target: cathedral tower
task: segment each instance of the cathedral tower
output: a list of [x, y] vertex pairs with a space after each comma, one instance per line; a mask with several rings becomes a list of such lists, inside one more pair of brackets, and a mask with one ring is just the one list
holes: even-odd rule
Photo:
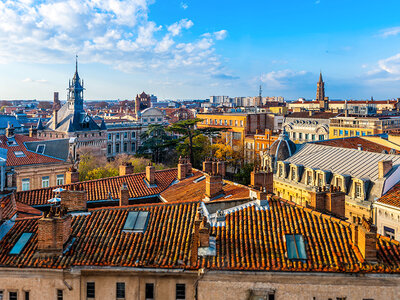
[[325, 97], [325, 93], [324, 82], [322, 77], [322, 73], [320, 72], [319, 80], [317, 84], [317, 88], [316, 99], [319, 103], [320, 109], [323, 110], [328, 110], [329, 107], [328, 98]]
[[83, 93], [84, 89], [83, 84], [83, 79], [82, 82], [78, 74], [78, 68], [77, 55], [76, 57], [76, 70], [73, 79], [69, 82], [68, 95], [67, 101], [68, 105], [68, 109], [77, 112], [82, 112], [83, 110]]

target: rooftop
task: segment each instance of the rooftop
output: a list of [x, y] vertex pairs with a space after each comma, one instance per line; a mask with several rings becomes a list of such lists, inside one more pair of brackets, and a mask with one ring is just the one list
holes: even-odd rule
[[[353, 149], [357, 149], [361, 146], [362, 147], [362, 151], [366, 151], [370, 152], [381, 153], [385, 150], [388, 154], [392, 149], [393, 152], [392, 148], [387, 147], [371, 141], [358, 137], [349, 137], [347, 138], [332, 139], [328, 140], [320, 141], [315, 142], [315, 144], [324, 145], [328, 146], [344, 148]], [[394, 150], [397, 155], [400, 152], [395, 150]]]

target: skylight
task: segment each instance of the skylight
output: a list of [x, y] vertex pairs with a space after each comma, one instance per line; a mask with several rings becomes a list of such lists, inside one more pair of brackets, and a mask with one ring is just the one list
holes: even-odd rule
[[36, 149], [36, 152], [40, 154], [43, 154], [45, 150], [45, 145], [43, 144], [39, 144]]
[[287, 253], [288, 259], [296, 259], [303, 260], [307, 259], [307, 255], [305, 250], [305, 246], [303, 236], [300, 234], [286, 234], [285, 236], [287, 249]]
[[25, 157], [27, 156], [23, 153], [25, 152], [19, 151], [14, 151], [14, 155], [17, 157]]
[[33, 234], [34, 233], [23, 233], [19, 239], [9, 253], [9, 254], [13, 255], [17, 255], [20, 254], [20, 253], [27, 243]]
[[7, 143], [8, 146], [18, 146], [18, 144], [15, 140], [14, 138], [8, 138]]
[[148, 211], [130, 211], [126, 220], [123, 230], [127, 231], [140, 232], [144, 232], [146, 229], [148, 221], [149, 213]]

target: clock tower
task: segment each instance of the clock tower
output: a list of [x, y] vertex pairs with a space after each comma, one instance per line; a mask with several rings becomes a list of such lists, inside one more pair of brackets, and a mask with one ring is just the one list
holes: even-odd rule
[[75, 112], [83, 112], [83, 93], [84, 89], [83, 84], [83, 80], [80, 79], [78, 72], [78, 68], [77, 55], [76, 57], [76, 68], [74, 76], [72, 80], [72, 83], [70, 79], [68, 90], [68, 94], [67, 101], [68, 109]]

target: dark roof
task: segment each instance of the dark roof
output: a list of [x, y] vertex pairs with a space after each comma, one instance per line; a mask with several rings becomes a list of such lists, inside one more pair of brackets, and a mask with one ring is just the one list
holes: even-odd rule
[[354, 149], [358, 149], [359, 146], [361, 146], [363, 151], [381, 153], [385, 151], [389, 153], [394, 151], [394, 154], [398, 154], [399, 151], [379, 144], [359, 137], [350, 137], [346, 138], [333, 139], [327, 140], [314, 142], [317, 144], [335, 147]]
[[291, 141], [285, 132], [284, 132], [282, 133], [281, 133], [278, 139], [271, 145], [270, 150], [270, 155], [276, 156], [275, 157], [275, 161], [281, 161], [286, 159], [294, 154], [296, 150], [296, 146], [294, 142]]
[[36, 152], [38, 144], [39, 145], [45, 145], [43, 154], [47, 156], [48, 156], [60, 159], [66, 161], [69, 157], [69, 139], [57, 139], [53, 140], [47, 140], [33, 141], [25, 142], [25, 145], [27, 149], [33, 152]]
[[333, 118], [339, 115], [338, 113], [320, 112], [294, 112], [285, 116], [287, 117], [285, 118], [297, 118], [316, 119], [328, 119]]

